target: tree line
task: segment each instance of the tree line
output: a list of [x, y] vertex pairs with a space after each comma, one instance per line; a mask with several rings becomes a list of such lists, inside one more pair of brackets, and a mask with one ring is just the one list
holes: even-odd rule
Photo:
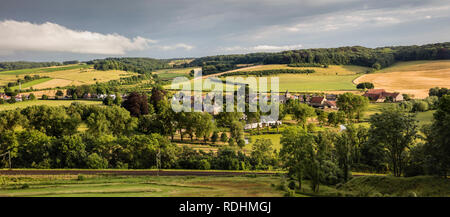
[[59, 62], [36, 62], [20, 61], [16, 61], [14, 62], [0, 62], [0, 71], [6, 71], [13, 70], [26, 69], [37, 68], [55, 66], [59, 66], [63, 65]]
[[385, 68], [393, 64], [397, 61], [420, 60], [429, 60], [450, 59], [450, 42], [442, 43], [430, 44], [419, 46], [399, 46], [372, 48], [368, 48], [359, 46], [332, 48], [321, 48], [294, 50], [274, 53], [256, 53], [246, 54], [224, 55], [210, 56], [197, 58], [190, 63], [190, 66], [201, 66], [204, 72], [211, 74], [236, 69], [241, 64], [310, 64], [333, 65], [356, 65], [370, 67], [377, 69]]
[[221, 75], [221, 77], [233, 76], [244, 75], [251, 75], [258, 76], [258, 77], [271, 75], [280, 74], [307, 74], [314, 73], [315, 71], [311, 69], [297, 70], [299, 69], [274, 69], [270, 70], [266, 70], [248, 71], [236, 71], [228, 73]]

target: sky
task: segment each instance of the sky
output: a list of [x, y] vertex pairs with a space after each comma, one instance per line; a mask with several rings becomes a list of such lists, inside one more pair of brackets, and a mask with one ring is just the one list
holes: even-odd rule
[[109, 57], [132, 57], [177, 58], [197, 57], [222, 54], [233, 54], [259, 52], [273, 52], [287, 50], [309, 48], [323, 48], [358, 45], [368, 47], [422, 44], [450, 41], [450, 0], [280, 0], [126, 0], [0, 0], [0, 61], [43, 61], [88, 60]]

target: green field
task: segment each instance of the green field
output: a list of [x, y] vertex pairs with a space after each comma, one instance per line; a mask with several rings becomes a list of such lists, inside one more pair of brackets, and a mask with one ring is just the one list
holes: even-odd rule
[[[46, 82], [47, 81], [49, 81], [53, 79], [51, 78], [41, 78], [39, 79], [38, 79], [28, 82], [22, 84], [21, 87], [23, 89], [29, 88], [35, 85]], [[10, 88], [13, 90], [18, 90], [20, 86], [15, 86]]]
[[12, 177], [4, 176], [0, 177], [0, 196], [41, 197], [131, 197], [175, 197], [179, 196], [212, 197], [278, 197], [283, 195], [283, 191], [277, 190], [274, 186], [278, 184], [280, 178], [277, 176], [237, 176], [233, 177], [215, 176], [150, 176], [83, 176], [82, 180], [78, 176], [68, 175], [47, 176], [16, 176]]
[[[261, 135], [254, 135], [250, 136], [250, 140], [252, 140], [247, 144], [245, 145], [244, 149], [251, 151], [252, 150], [252, 146], [256, 141], [258, 139], [267, 139], [271, 140], [273, 146], [272, 147], [273, 149], [278, 151], [280, 150], [282, 146], [280, 142], [281, 134], [263, 134]], [[265, 129], [261, 130], [264, 131], [264, 130]]]
[[[286, 65], [276, 64], [274, 65], [264, 65], [242, 68], [234, 71], [251, 71], [262, 70], [285, 69], [313, 69], [317, 72], [310, 74], [279, 74], [272, 76], [267, 76], [268, 85], [268, 89], [271, 89], [271, 81], [270, 77], [279, 77], [279, 91], [283, 92], [287, 91], [294, 92], [317, 91], [328, 91], [351, 90], [356, 90], [356, 86], [353, 84], [353, 80], [367, 71], [367, 67], [353, 66], [332, 65], [327, 68], [301, 67], [289, 67]], [[222, 80], [231, 79], [236, 78], [233, 76], [222, 78]], [[238, 81], [236, 82], [248, 83], [248, 81]], [[191, 87], [193, 87], [193, 80], [191, 80]], [[165, 87], [170, 89], [170, 84]], [[257, 81], [259, 77], [255, 77]], [[245, 78], [245, 76], [238, 76]]]
[[0, 105], [0, 111], [8, 110], [12, 110], [18, 108], [25, 108], [31, 106], [38, 105], [59, 106], [69, 106], [71, 103], [76, 102], [85, 104], [100, 105], [103, 103], [100, 101], [79, 100], [32, 100], [34, 101], [15, 102], [17, 103], [9, 104], [4, 104]]
[[346, 192], [352, 193], [356, 196], [389, 196], [412, 197], [418, 196], [419, 197], [446, 197], [450, 196], [450, 179], [435, 177], [424, 176], [408, 177], [377, 176], [366, 176], [364, 177], [360, 177], [354, 178], [342, 186], [339, 190]]
[[[279, 175], [246, 175], [224, 176], [129, 176], [107, 175], [5, 175], [0, 177], [0, 197], [123, 197], [244, 197], [281, 197], [286, 195], [286, 188], [282, 188], [282, 183], [288, 184], [289, 180]], [[302, 190], [296, 190], [294, 196], [298, 197], [313, 196], [390, 197], [421, 196], [425, 197], [444, 196], [450, 196], [450, 179], [424, 176], [407, 178], [364, 174], [366, 176], [355, 177], [345, 184], [338, 186], [331, 186], [321, 185], [318, 193], [313, 193], [308, 180], [303, 181]]]
[[62, 66], [50, 67], [40, 68], [24, 69], [16, 70], [4, 71], [0, 71], [0, 75], [12, 75], [31, 74], [42, 73], [49, 72], [62, 71], [66, 70], [81, 69], [86, 69], [90, 67], [89, 65], [69, 65], [67, 66]]
[[419, 126], [422, 126], [426, 124], [431, 124], [434, 117], [433, 116], [435, 110], [429, 110], [431, 111], [422, 112], [418, 112], [416, 116], [416, 118], [419, 122]]
[[[371, 115], [372, 115], [376, 113], [380, 113], [382, 109], [387, 108], [396, 104], [397, 103], [370, 103], [367, 110], [364, 114], [363, 122], [364, 121], [368, 121]], [[433, 119], [433, 115], [435, 111], [436, 110], [429, 110], [431, 111], [421, 112], [414, 113], [416, 114], [416, 118], [418, 121], [418, 125], [421, 126], [431, 123]]]

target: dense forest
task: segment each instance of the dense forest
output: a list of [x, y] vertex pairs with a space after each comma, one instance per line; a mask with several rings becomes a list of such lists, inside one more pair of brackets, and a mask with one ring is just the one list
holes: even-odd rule
[[22, 61], [19, 61], [15, 62], [0, 62], [0, 71], [16, 70], [23, 69], [38, 68], [43, 67], [58, 66], [63, 65], [59, 62], [32, 62]]
[[430, 44], [419, 46], [415, 45], [409, 46], [395, 46], [391, 47], [369, 48], [359, 46], [331, 48], [306, 49], [286, 51], [274, 53], [257, 53], [245, 54], [225, 55], [209, 56], [196, 59], [190, 63], [190, 66], [202, 66], [204, 74], [211, 74], [238, 68], [240, 64], [301, 64], [306, 63], [310, 64], [333, 65], [356, 65], [370, 67], [377, 69], [388, 67], [397, 61], [422, 60], [427, 60], [450, 59], [450, 42], [444, 43]]

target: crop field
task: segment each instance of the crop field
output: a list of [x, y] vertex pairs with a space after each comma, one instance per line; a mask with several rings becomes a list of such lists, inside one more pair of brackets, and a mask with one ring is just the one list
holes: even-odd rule
[[[9, 82], [15, 81], [19, 78], [23, 78], [23, 76], [27, 75], [31, 75], [37, 74], [41, 76], [47, 76], [54, 80], [48, 80], [44, 82], [35, 83], [29, 82], [22, 85], [22, 89], [25, 89], [25, 84], [27, 88], [32, 87], [35, 89], [42, 89], [49, 88], [62, 87], [72, 85], [93, 84], [97, 82], [106, 82], [106, 81], [119, 79], [122, 77], [126, 77], [136, 74], [124, 71], [116, 70], [101, 71], [93, 69], [92, 66], [84, 65], [71, 65], [73, 66], [57, 67], [42, 68], [30, 69], [26, 69], [10, 71], [4, 71], [0, 72], [0, 85], [5, 85]], [[32, 83], [29, 86], [28, 83]], [[35, 81], [40, 81], [40, 79]]]
[[249, 176], [209, 176], [205, 177], [201, 176], [123, 176], [101, 175], [41, 175], [31, 176], [18, 175], [14, 176], [0, 176], [0, 196], [41, 197], [147, 197], [175, 197], [179, 196], [188, 197], [190, 196], [201, 197], [276, 197], [283, 196], [283, 191], [276, 189], [275, 185], [279, 184], [280, 177], [267, 175]]
[[95, 105], [101, 105], [102, 103], [103, 102], [99, 101], [79, 100], [35, 100], [31, 101], [17, 102], [13, 104], [4, 104], [0, 105], [0, 111], [8, 110], [12, 110], [18, 108], [25, 108], [31, 106], [39, 105], [58, 106], [69, 106], [71, 103], [76, 102], [84, 104]]
[[[211, 75], [203, 76], [203, 80], [209, 77], [218, 76], [229, 72], [240, 71], [253, 71], [262, 70], [285, 69], [314, 69], [316, 72], [312, 74], [279, 74], [273, 76], [279, 78], [279, 91], [283, 92], [285, 91], [296, 92], [319, 91], [333, 91], [352, 90], [356, 90], [356, 86], [353, 82], [361, 73], [365, 73], [368, 68], [358, 66], [336, 65], [331, 65], [327, 68], [307, 67], [291, 67], [281, 64], [274, 64], [272, 65], [260, 65], [243, 68]], [[267, 77], [269, 91], [271, 88], [270, 76]], [[191, 83], [191, 87], [194, 87], [194, 79], [190, 81]], [[231, 76], [222, 79], [232, 79], [235, 77]], [[249, 82], [243, 81], [244, 84]], [[257, 81], [259, 77], [255, 77]], [[170, 88], [169, 84], [166, 88]]]
[[450, 60], [440, 60], [438, 61], [419, 61], [401, 62], [380, 71], [376, 73], [363, 75], [355, 80], [354, 83], [369, 82], [374, 84], [375, 88], [382, 88], [388, 91], [394, 91], [409, 94], [417, 98], [424, 98], [428, 96], [429, 89], [433, 87], [443, 87], [450, 88]]
[[[22, 84], [21, 87], [23, 90], [24, 89], [25, 89], [36, 86], [42, 83], [44, 83], [48, 81], [52, 80], [52, 78], [42, 78], [38, 79], [28, 82]], [[21, 86], [13, 86], [15, 87], [11, 87], [12, 90], [18, 90], [20, 87]]]

